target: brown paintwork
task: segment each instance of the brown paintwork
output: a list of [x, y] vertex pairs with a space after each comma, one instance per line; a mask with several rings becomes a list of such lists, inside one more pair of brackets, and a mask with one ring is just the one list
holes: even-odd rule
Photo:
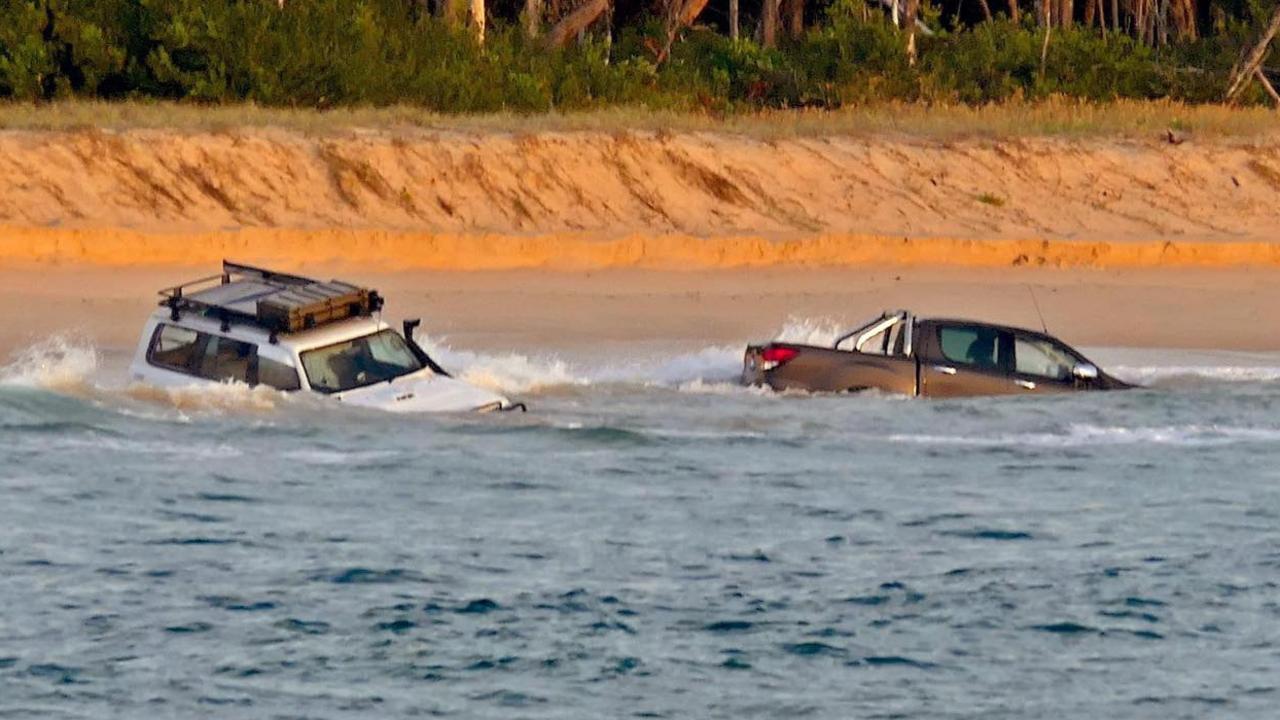
[[[1125, 389], [1129, 385], [1099, 370], [1093, 379], [1074, 377], [1074, 372], [1094, 367], [1082, 354], [1048, 335], [1030, 330], [962, 320], [916, 319], [903, 312], [903, 323], [912, 323], [910, 354], [903, 342], [888, 354], [780, 342], [748, 347], [744, 359], [743, 383], [751, 385], [766, 385], [777, 390], [801, 390], [815, 392], [845, 392], [873, 389], [895, 393], [936, 398], [999, 395], [1047, 394], [1087, 390]], [[1073, 365], [1070, 369], [1057, 365], [1058, 375], [1017, 371], [1016, 348], [1047, 344]], [[947, 357], [940, 343], [940, 329], [955, 330], [961, 338], [974, 336], [969, 352], [987, 340], [991, 365], [984, 366], [964, 357]], [[766, 367], [761, 355], [769, 347], [797, 350], [798, 355], [774, 368]], [[1026, 354], [1034, 356], [1034, 346]], [[882, 320], [894, 316], [886, 313]]]

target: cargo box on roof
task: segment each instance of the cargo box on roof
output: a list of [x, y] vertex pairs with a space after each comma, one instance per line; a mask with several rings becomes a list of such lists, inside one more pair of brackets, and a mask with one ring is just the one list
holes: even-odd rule
[[256, 306], [258, 319], [268, 329], [286, 333], [295, 332], [354, 317], [371, 314], [374, 310], [371, 298], [377, 296], [372, 291], [339, 281], [324, 282], [294, 286], [259, 300]]

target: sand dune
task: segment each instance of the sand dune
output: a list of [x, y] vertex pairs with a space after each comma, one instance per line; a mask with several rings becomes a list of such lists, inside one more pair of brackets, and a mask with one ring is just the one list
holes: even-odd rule
[[840, 265], [876, 263], [1127, 267], [1280, 263], [1272, 241], [1280, 220], [1280, 140], [1143, 140], [1039, 138], [943, 141], [885, 137], [833, 137], [766, 140], [719, 134], [609, 133], [472, 134], [402, 130], [311, 136], [284, 130], [250, 129], [204, 133], [156, 131], [0, 132], [0, 260], [204, 262], [227, 254], [262, 260], [351, 259], [365, 263], [443, 269], [646, 267], [717, 267], [785, 264]]

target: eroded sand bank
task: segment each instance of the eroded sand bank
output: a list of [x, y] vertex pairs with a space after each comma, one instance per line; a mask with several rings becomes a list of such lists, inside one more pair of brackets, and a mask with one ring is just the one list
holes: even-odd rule
[[695, 263], [699, 268], [792, 262], [831, 264], [881, 262], [884, 258], [989, 265], [1029, 262], [1132, 266], [1200, 256], [1213, 264], [1277, 260], [1269, 244], [1280, 222], [1280, 139], [1078, 139], [1049, 138], [941, 140], [881, 136], [766, 139], [712, 133], [552, 132], [533, 134], [430, 132], [422, 130], [350, 131], [321, 137], [267, 128], [191, 133], [158, 130], [0, 133], [0, 225], [6, 226], [3, 256], [129, 261], [161, 255], [166, 263], [195, 246], [208, 255], [235, 250], [263, 256], [289, 252], [365, 258], [393, 253], [418, 267], [487, 269], [573, 263], [593, 267]]

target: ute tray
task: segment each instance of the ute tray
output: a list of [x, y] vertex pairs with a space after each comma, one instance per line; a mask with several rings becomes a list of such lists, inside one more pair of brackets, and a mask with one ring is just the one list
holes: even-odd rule
[[223, 261], [223, 274], [190, 282], [160, 291], [162, 305], [169, 307], [175, 321], [183, 311], [192, 311], [221, 319], [224, 329], [233, 321], [259, 326], [271, 332], [273, 339], [276, 334], [297, 332], [357, 317], [371, 315], [381, 309], [383, 301], [377, 291], [336, 280], [326, 282]]

